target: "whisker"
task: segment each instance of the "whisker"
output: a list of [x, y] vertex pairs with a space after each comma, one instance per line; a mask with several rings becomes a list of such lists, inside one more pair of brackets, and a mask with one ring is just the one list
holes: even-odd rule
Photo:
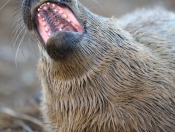
[[[25, 32], [21, 39], [17, 48], [17, 50], [15, 56], [15, 63], [17, 69], [17, 57], [21, 44], [24, 39], [25, 36], [27, 32], [27, 30], [25, 30]], [[25, 28], [21, 29], [24, 30], [24, 29]]]
[[[13, 30], [13, 32], [12, 32], [12, 36], [14, 37], [12, 38], [12, 42], [14, 42], [16, 37], [16, 41], [18, 38], [21, 32], [20, 30], [22, 26], [25, 26], [20, 23], [16, 26], [16, 28]], [[13, 36], [14, 33], [14, 36]], [[15, 46], [15, 43], [14, 43]], [[19, 31], [20, 31], [20, 32]], [[19, 33], [18, 32], [19, 32]]]
[[[13, 48], [15, 46], [17, 42], [19, 37], [20, 37], [20, 35], [25, 28], [25, 25], [21, 30], [17, 35], [17, 37], [15, 34], [16, 38], [15, 41], [13, 45]], [[20, 29], [19, 27], [19, 29], [18, 32]]]
[[99, 5], [103, 11], [104, 13], [105, 11], [105, 10], [103, 6], [102, 7], [102, 3], [101, 5], [97, 0], [92, 0]]
[[[17, 25], [15, 25], [16, 27], [13, 29], [13, 31], [12, 31], [12, 36], [13, 34], [15, 35], [20, 28], [23, 26], [24, 26], [24, 23], [21, 21]], [[14, 34], [15, 33], [15, 34]]]
[[0, 11], [11, 1], [9, 0], [4, 4], [4, 5], [0, 7]]
[[29, 50], [36, 55], [38, 57], [39, 57], [36, 51], [36, 48], [34, 47], [34, 43], [36, 43], [32, 38], [30, 32], [28, 30], [29, 34], [29, 40], [30, 44], [32, 40], [32, 43], [33, 41], [32, 46], [34, 50], [35, 51]]
[[21, 18], [23, 17], [19, 17], [16, 21], [17, 22], [11, 23], [13, 24], [9, 27], [13, 28], [19, 21], [22, 22], [20, 23], [24, 23], [19, 20], [23, 19]]
[[9, 15], [9, 20], [11, 20], [11, 24], [15, 19], [16, 18], [17, 20], [17, 18], [22, 16], [22, 14], [20, 10], [19, 9], [15, 9], [11, 11], [13, 12], [10, 14]]
[[[18, 22], [13, 22], [17, 20], [15, 19], [21, 17], [21, 13], [20, 15], [18, 15], [20, 11], [16, 9], [13, 11], [12, 12], [14, 13], [9, 14], [7, 20], [9, 20], [9, 23], [7, 24], [9, 28], [8, 32], [9, 30], [9, 34], [11, 34], [11, 30], [13, 30], [13, 26]], [[14, 24], [13, 25], [13, 23], [14, 23]]]
[[[21, 12], [17, 10], [15, 14], [14, 13], [12, 17], [11, 15], [11, 19], [10, 27], [13, 27], [11, 25], [15, 25], [13, 24], [16, 18], [22, 18], [22, 15], [18, 13]], [[17, 13], [17, 11], [18, 11], [18, 12]]]
[[[33, 60], [31, 57], [29, 52], [32, 52], [27, 44], [28, 52], [29, 60], [31, 63], [30, 63], [34, 68], [35, 66], [36, 65], [32, 63], [35, 62]], [[29, 43], [30, 45], [30, 40], [31, 40], [29, 37]], [[36, 54], [35, 53], [35, 55], [36, 55]]]

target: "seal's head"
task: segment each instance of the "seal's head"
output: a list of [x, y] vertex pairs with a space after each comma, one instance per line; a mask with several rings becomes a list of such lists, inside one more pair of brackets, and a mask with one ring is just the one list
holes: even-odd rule
[[105, 55], [107, 50], [112, 50], [114, 43], [117, 39], [117, 46], [122, 46], [122, 40], [126, 37], [119, 35], [119, 30], [116, 26], [116, 22], [112, 22], [108, 18], [104, 18], [95, 14], [91, 12], [83, 6], [76, 0], [30, 0], [23, 0], [22, 11], [24, 22], [28, 28], [34, 35], [38, 40], [40, 44], [39, 46], [41, 50], [41, 56], [47, 58], [46, 61], [52, 62], [58, 66], [55, 67], [60, 67], [61, 71], [64, 71], [64, 75], [69, 70], [69, 74], [71, 72], [69, 69], [74, 69], [74, 78], [76, 69], [81, 69], [81, 73], [90, 69], [92, 69], [93, 65], [100, 63], [101, 59], [103, 59]]
[[84, 21], [80, 18], [77, 12], [77, 7], [75, 2], [68, 0], [70, 1], [52, 0], [48, 1], [44, 0], [36, 1], [38, 0], [25, 0], [23, 3], [22, 10], [24, 22], [27, 26], [29, 30], [33, 32], [33, 33], [45, 49], [51, 58], [56, 61], [60, 59], [65, 59], [65, 58], [76, 46], [76, 44], [81, 43], [82, 38], [84, 33], [85, 33]]

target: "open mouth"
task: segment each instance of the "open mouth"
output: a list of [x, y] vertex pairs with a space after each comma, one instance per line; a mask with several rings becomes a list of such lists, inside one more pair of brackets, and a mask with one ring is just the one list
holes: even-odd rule
[[53, 3], [48, 2], [43, 4], [37, 9], [36, 18], [36, 24], [38, 31], [44, 42], [46, 44], [49, 38], [53, 36], [56, 32], [61, 32], [65, 31], [76, 32], [82, 33], [83, 32], [83, 28], [71, 10], [67, 7], [66, 6], [54, 3]]

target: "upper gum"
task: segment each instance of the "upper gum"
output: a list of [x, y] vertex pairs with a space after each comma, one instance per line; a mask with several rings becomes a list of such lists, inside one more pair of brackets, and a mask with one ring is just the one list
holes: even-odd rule
[[[47, 5], [50, 5], [50, 3], [48, 4], [49, 3], [46, 4], [45, 2], [44, 4], [39, 7], [41, 8], [38, 8], [38, 12], [42, 11], [41, 10], [41, 9], [46, 10], [48, 10]], [[58, 11], [59, 15], [60, 14], [64, 13], [64, 11], [60, 9], [59, 10], [55, 8], [56, 9], [53, 11]], [[55, 4], [52, 4], [52, 7], [55, 7]], [[67, 14], [66, 13], [66, 15], [67, 15]]]
[[[45, 20], [40, 13], [41, 9], [45, 10], [49, 10], [48, 9], [46, 4], [44, 4], [39, 7], [41, 8], [38, 8], [38, 13], [39, 11], [38, 16], [39, 18], [41, 16], [43, 19], [44, 22]], [[55, 11], [58, 11], [59, 14], [65, 18], [68, 19], [68, 22], [70, 22], [70, 19], [69, 21], [68, 16], [66, 13], [65, 14], [63, 10], [59, 9], [59, 10], [55, 8], [54, 12]], [[54, 5], [56, 4], [51, 4]], [[48, 5], [49, 5], [49, 4], [48, 3]], [[46, 7], [46, 8], [45, 9], [45, 7]]]

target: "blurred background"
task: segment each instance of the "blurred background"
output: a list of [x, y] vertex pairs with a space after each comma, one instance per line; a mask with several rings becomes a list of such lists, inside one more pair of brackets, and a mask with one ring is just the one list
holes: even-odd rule
[[[38, 127], [42, 127], [32, 120], [24, 118], [26, 114], [40, 120], [41, 119], [39, 107], [37, 100], [38, 94], [41, 89], [40, 82], [36, 74], [37, 62], [39, 57], [37, 45], [35, 40], [26, 31], [21, 24], [20, 14], [20, 10], [21, 0], [11, 0], [3, 9], [2, 7], [8, 0], [0, 0], [0, 112], [3, 114], [0, 114], [0, 131], [8, 132], [15, 131], [27, 131], [32, 132], [32, 130], [43, 131]], [[175, 0], [81, 0], [82, 3], [92, 11], [100, 15], [107, 17], [113, 17], [119, 18], [123, 15], [131, 12], [139, 8], [152, 8], [158, 6], [162, 6], [170, 10], [175, 10]], [[18, 115], [19, 113], [25, 115]], [[21, 32], [21, 35], [17, 35]]]

